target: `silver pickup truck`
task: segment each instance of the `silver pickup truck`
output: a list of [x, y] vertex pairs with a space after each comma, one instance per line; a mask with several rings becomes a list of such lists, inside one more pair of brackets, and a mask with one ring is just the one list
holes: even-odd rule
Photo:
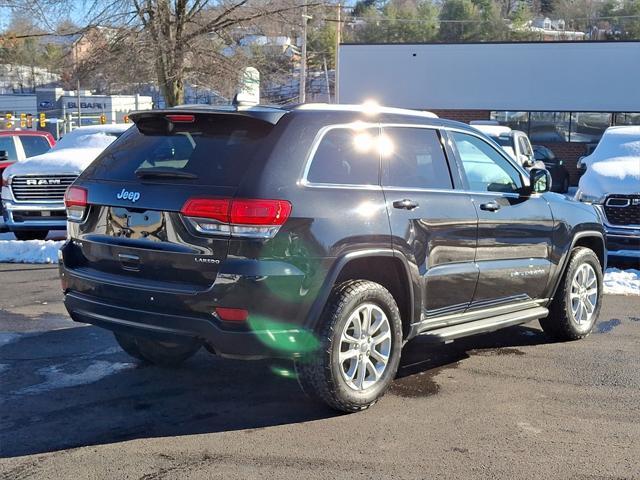
[[2, 173], [2, 186], [1, 195], [5, 227], [15, 235], [19, 240], [44, 239], [50, 230], [66, 230], [66, 215], [64, 203], [64, 193], [77, 177], [103, 150], [130, 127], [128, 124], [80, 127], [65, 135], [50, 151], [13, 164]]

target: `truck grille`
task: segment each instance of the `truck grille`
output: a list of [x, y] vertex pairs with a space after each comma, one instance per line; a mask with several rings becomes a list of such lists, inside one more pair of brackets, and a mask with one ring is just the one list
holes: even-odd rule
[[15, 176], [11, 181], [11, 190], [16, 201], [43, 202], [62, 202], [64, 199], [64, 195], [67, 188], [76, 179], [76, 175], [28, 175], [24, 176]]
[[608, 223], [612, 225], [640, 225], [640, 195], [612, 195], [607, 198], [604, 208]]

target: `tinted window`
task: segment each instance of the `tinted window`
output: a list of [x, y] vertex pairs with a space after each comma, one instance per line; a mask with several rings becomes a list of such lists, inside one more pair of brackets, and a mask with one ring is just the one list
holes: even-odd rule
[[14, 139], [10, 136], [0, 136], [0, 151], [5, 151], [7, 155], [9, 161], [17, 161], [17, 154], [14, 142]]
[[640, 125], [640, 113], [615, 113], [614, 124], [616, 125]]
[[344, 128], [336, 128], [328, 131], [323, 137], [314, 155], [307, 178], [310, 182], [319, 183], [362, 185], [377, 185], [379, 170], [379, 141], [377, 129], [356, 130]]
[[416, 188], [439, 188], [444, 189], [453, 187], [445, 155], [437, 132], [431, 129], [415, 128], [398, 128], [385, 128], [382, 135], [388, 139], [389, 144], [384, 161], [383, 184], [389, 186]]
[[22, 144], [26, 157], [30, 157], [39, 155], [47, 152], [51, 147], [49, 143], [46, 138], [38, 136], [19, 136], [20, 140]]
[[[168, 170], [176, 170], [176, 174], [192, 175], [196, 176], [191, 181], [213, 185], [228, 186], [237, 186], [248, 169], [255, 154], [272, 128], [270, 124], [250, 118], [233, 118], [222, 115], [201, 115], [192, 123], [175, 123], [170, 134], [163, 129], [147, 130], [144, 134], [136, 127], [131, 128], [109, 147], [87, 170], [87, 175], [96, 178], [119, 180], [129, 180], [136, 179], [136, 170], [158, 168]], [[166, 181], [176, 181], [169, 176]]]
[[512, 165], [484, 140], [474, 136], [457, 132], [452, 132], [452, 136], [459, 154], [471, 191], [516, 192], [522, 187], [521, 179], [518, 170]]

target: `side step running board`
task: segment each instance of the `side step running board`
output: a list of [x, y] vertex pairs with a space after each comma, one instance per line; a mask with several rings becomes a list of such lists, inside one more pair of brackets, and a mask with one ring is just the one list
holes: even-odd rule
[[501, 315], [485, 319], [426, 331], [417, 336], [422, 340], [435, 343], [449, 342], [459, 338], [482, 333], [491, 332], [505, 327], [517, 325], [548, 316], [549, 310], [544, 307], [535, 307], [528, 309]]

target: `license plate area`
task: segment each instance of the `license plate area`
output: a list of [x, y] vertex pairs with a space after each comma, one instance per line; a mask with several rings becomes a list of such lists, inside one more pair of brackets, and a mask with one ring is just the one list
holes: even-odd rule
[[115, 237], [133, 239], [143, 239], [151, 241], [167, 242], [167, 219], [165, 213], [159, 211], [135, 209], [120, 207], [108, 207], [106, 214], [106, 234]]

